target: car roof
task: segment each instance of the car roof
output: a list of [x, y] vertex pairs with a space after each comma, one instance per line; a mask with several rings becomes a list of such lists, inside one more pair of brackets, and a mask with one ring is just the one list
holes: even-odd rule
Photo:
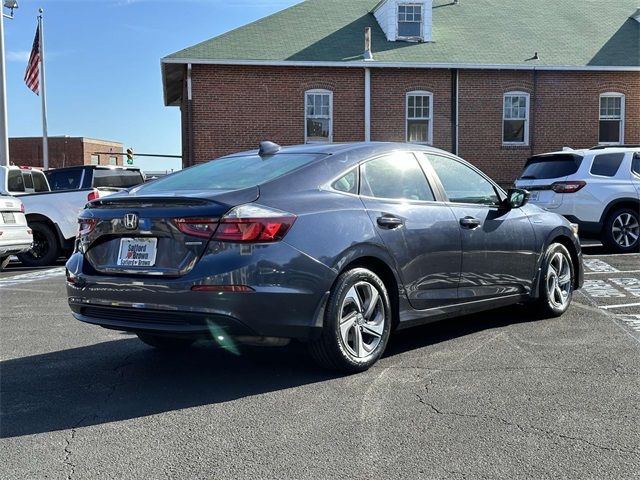
[[121, 165], [116, 166], [112, 165], [75, 165], [77, 166], [72, 166], [56, 168], [52, 168], [45, 171], [47, 172], [60, 171], [64, 171], [82, 168], [91, 169], [118, 170], [128, 170], [139, 171], [140, 169], [139, 167], [119, 166]]
[[[283, 146], [278, 152], [278, 154], [305, 154], [334, 155], [364, 151], [371, 154], [379, 153], [383, 153], [396, 150], [421, 151], [451, 155], [451, 153], [432, 147], [424, 145], [411, 143], [393, 142], [353, 142], [349, 143], [321, 143], [287, 146]], [[259, 152], [258, 148], [228, 155], [221, 158], [227, 158], [250, 155], [257, 155]]]
[[539, 157], [557, 155], [563, 154], [568, 155], [579, 155], [583, 156], [592, 155], [599, 155], [605, 153], [617, 153], [640, 152], [640, 147], [620, 146], [602, 146], [602, 147], [586, 149], [575, 149], [567, 148], [559, 151], [549, 152], [534, 155], [534, 157]]

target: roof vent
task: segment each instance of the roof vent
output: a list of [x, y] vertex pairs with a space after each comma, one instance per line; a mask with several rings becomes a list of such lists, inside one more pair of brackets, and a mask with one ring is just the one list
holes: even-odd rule
[[636, 11], [631, 17], [632, 18], [638, 22], [640, 23], [640, 7], [638, 7]]
[[259, 150], [259, 156], [269, 156], [274, 155], [281, 150], [281, 146], [273, 142], [268, 141], [264, 141], [260, 143]]
[[371, 27], [366, 27], [365, 30], [365, 43], [364, 60], [367, 61], [373, 61], [374, 59], [372, 51], [372, 31]]

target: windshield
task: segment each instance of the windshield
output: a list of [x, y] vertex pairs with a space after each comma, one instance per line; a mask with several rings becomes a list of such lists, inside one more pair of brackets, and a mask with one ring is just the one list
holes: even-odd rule
[[576, 173], [579, 168], [583, 158], [582, 156], [573, 154], [558, 154], [554, 155], [549, 155], [533, 157], [529, 159], [520, 178], [521, 180], [530, 179], [548, 179], [565, 177]]
[[228, 157], [202, 164], [182, 171], [140, 187], [137, 193], [148, 193], [164, 191], [203, 190], [238, 190], [259, 185], [284, 175], [323, 156], [318, 154], [278, 154], [273, 156], [263, 157], [256, 155]]

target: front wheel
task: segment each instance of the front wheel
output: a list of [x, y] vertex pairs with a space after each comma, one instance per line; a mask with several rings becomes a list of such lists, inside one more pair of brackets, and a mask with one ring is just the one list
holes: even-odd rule
[[575, 281], [575, 268], [569, 252], [566, 247], [559, 243], [554, 243], [547, 249], [542, 266], [539, 287], [539, 297], [537, 301], [537, 310], [540, 315], [544, 317], [559, 317], [566, 311], [571, 303]]
[[382, 280], [370, 270], [363, 268], [355, 268], [341, 274], [330, 292], [325, 313], [323, 331], [320, 338], [308, 344], [310, 353], [317, 363], [326, 368], [351, 373], [364, 371], [371, 367], [381, 356], [385, 350], [390, 333], [392, 320], [392, 314], [388, 292]]
[[161, 350], [179, 350], [188, 348], [194, 343], [195, 339], [157, 335], [138, 332], [137, 335], [141, 341], [148, 345]]
[[637, 209], [623, 208], [612, 213], [607, 219], [605, 223], [602, 240], [605, 245], [613, 250], [621, 253], [625, 253], [638, 251], [640, 244], [640, 213]]

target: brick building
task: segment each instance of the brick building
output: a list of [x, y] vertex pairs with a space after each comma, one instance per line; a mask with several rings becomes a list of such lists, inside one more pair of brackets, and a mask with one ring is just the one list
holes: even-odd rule
[[[503, 183], [512, 182], [530, 155], [567, 147], [580, 148], [603, 144], [640, 143], [640, 11], [635, 0], [584, 0], [580, 2], [549, 0], [381, 0], [308, 0], [281, 12], [166, 57], [162, 59], [165, 105], [181, 107], [184, 166], [243, 149], [252, 148], [265, 138], [286, 145], [308, 142], [407, 141], [429, 144], [461, 155]], [[365, 29], [372, 28], [371, 43], [365, 43]]]
[[[57, 168], [78, 165], [123, 165], [123, 143], [80, 137], [62, 137], [48, 137], [49, 161], [49, 168]], [[15, 165], [34, 166], [43, 167], [42, 152], [42, 137], [9, 138], [9, 150], [11, 163]]]

